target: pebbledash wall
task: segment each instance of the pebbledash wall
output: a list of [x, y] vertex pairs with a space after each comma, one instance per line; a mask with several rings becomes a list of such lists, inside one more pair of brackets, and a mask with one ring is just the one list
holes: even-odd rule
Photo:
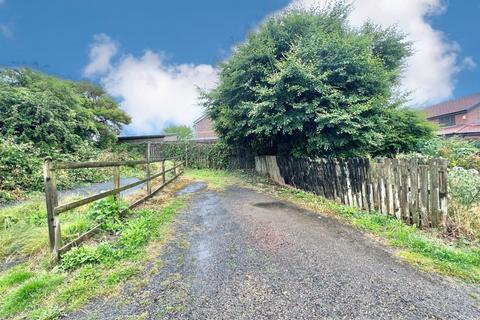
[[322, 159], [312, 160], [273, 156], [256, 156], [255, 161], [255, 168], [257, 172], [270, 178], [278, 184], [291, 186], [317, 194], [342, 204], [353, 206], [363, 210], [380, 212], [420, 227], [437, 227], [443, 225], [447, 212], [447, 161], [443, 159], [432, 159], [425, 163], [421, 163], [416, 159], [395, 159], [381, 158], [373, 160], [355, 158], [343, 160], [339, 159]]

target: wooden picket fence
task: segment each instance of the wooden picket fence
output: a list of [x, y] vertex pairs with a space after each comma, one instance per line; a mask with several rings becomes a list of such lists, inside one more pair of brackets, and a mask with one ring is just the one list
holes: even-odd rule
[[315, 161], [285, 157], [269, 156], [260, 156], [255, 158], [257, 172], [268, 176], [276, 182], [312, 192], [342, 204], [353, 206], [366, 211], [374, 211], [393, 216], [410, 224], [414, 224], [420, 227], [437, 227], [442, 225], [447, 214], [447, 161], [443, 159], [432, 159], [425, 163], [420, 163], [418, 159], [397, 159], [381, 158], [372, 160], [355, 158], [343, 160], [339, 159], [319, 159]]

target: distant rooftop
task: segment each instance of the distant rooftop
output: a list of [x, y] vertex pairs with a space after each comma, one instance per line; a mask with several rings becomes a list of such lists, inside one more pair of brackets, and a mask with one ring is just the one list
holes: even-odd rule
[[145, 139], [160, 139], [165, 137], [167, 135], [140, 135], [138, 136], [124, 136], [118, 137], [118, 141], [125, 141]]
[[431, 106], [424, 109], [427, 114], [427, 118], [433, 118], [448, 114], [465, 112], [478, 106], [480, 106], [480, 93], [461, 98], [448, 101]]
[[177, 137], [176, 138], [176, 134], [162, 134], [158, 135], [148, 135], [128, 136], [124, 136], [118, 137], [117, 143], [125, 143], [144, 142], [153, 141], [157, 142], [162, 141], [175, 141]]

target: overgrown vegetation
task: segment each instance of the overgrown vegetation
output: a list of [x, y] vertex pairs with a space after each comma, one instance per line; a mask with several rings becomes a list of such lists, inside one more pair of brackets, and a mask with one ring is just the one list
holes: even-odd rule
[[128, 219], [119, 220], [119, 211], [124, 208], [124, 204], [116, 202], [111, 198], [99, 201], [88, 208], [79, 209], [62, 216], [62, 232], [66, 239], [77, 236], [99, 222], [103, 223], [103, 232], [96, 239], [110, 239], [98, 242], [94, 240], [82, 246], [75, 248], [63, 255], [61, 263], [52, 269], [51, 261], [48, 252], [48, 235], [46, 227], [46, 212], [40, 201], [31, 201], [15, 207], [0, 210], [0, 216], [3, 222], [0, 240], [1, 256], [2, 260], [15, 265], [0, 274], [0, 318], [56, 319], [66, 312], [76, 309], [95, 296], [115, 294], [120, 283], [135, 276], [144, 270], [144, 264], [149, 259], [147, 246], [158, 246], [165, 242], [169, 234], [169, 227], [177, 211], [184, 205], [185, 199], [167, 197], [166, 205], [157, 203], [155, 207], [145, 207], [130, 213]]
[[431, 158], [441, 157], [448, 160], [448, 189], [449, 195], [448, 214], [445, 231], [447, 235], [456, 238], [462, 238], [472, 241], [480, 242], [480, 148], [478, 142], [457, 138], [435, 138], [423, 142], [421, 145], [421, 153], [411, 153], [399, 155], [400, 157], [417, 158], [425, 161]]
[[448, 176], [449, 203], [448, 210], [448, 215], [446, 223], [446, 232], [451, 236], [459, 238], [473, 239], [480, 243], [480, 176], [479, 172], [473, 169], [465, 169], [461, 167], [456, 167], [449, 169]]
[[272, 17], [259, 27], [258, 31], [249, 34], [245, 43], [238, 46], [229, 60], [220, 65], [220, 78], [218, 86], [204, 96], [209, 116], [215, 121], [215, 129], [229, 146], [250, 148], [261, 154], [291, 155], [299, 157], [336, 157], [388, 155], [416, 150], [423, 139], [433, 137], [433, 125], [426, 121], [423, 115], [413, 110], [405, 109], [398, 88], [401, 70], [406, 58], [410, 55], [410, 46], [403, 35], [394, 28], [383, 29], [369, 23], [360, 28], [352, 28], [348, 23], [349, 8], [341, 3], [328, 9], [312, 11], [294, 11]]
[[311, 193], [292, 188], [275, 186], [270, 183], [264, 178], [239, 172], [232, 172], [208, 170], [188, 170], [186, 176], [195, 179], [199, 179], [207, 182], [216, 188], [221, 188], [233, 184], [252, 188], [267, 193], [284, 200], [290, 201], [310, 210], [320, 213], [329, 213], [341, 218], [384, 241], [389, 245], [398, 249], [397, 254], [400, 258], [408, 261], [427, 271], [432, 271], [459, 278], [471, 283], [480, 283], [480, 247], [466, 245], [462, 242], [447, 243], [441, 239], [440, 235], [419, 230], [414, 226], [409, 226], [394, 218], [381, 214], [364, 212], [353, 207], [344, 206]]
[[179, 157], [187, 162], [188, 167], [193, 168], [205, 168], [220, 169], [235, 168], [235, 164], [234, 161], [250, 161], [253, 157], [248, 151], [244, 150], [242, 152], [236, 148], [231, 147], [223, 143], [204, 144], [187, 141], [182, 141], [175, 143], [168, 143], [157, 146], [160, 154], [167, 158], [175, 157]]
[[[105, 151], [112, 146], [122, 126], [130, 122], [130, 118], [118, 106], [116, 102], [99, 87], [91, 83], [67, 81], [27, 69], [2, 69], [0, 73], [0, 138], [2, 142], [0, 146], [0, 203], [21, 198], [26, 192], [42, 190], [42, 162], [47, 156], [57, 160], [80, 161], [117, 157], [116, 153]], [[67, 187], [80, 183], [103, 181], [107, 178], [104, 170], [74, 170], [59, 178], [60, 187]]]

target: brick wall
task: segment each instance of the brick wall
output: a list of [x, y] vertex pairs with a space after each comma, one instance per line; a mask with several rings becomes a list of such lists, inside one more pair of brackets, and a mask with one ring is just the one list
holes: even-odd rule
[[208, 117], [205, 117], [199, 121], [194, 125], [195, 133], [195, 138], [217, 138], [217, 135], [213, 129], [213, 124], [212, 120]]

